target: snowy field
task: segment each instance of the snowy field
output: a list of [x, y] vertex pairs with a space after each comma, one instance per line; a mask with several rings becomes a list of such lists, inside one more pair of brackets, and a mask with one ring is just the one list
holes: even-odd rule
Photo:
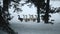
[[[55, 24], [53, 25], [49, 24], [37, 23], [32, 23], [34, 22], [29, 23], [31, 22], [27, 23], [29, 22], [25, 23], [21, 22], [23, 23], [11, 23], [11, 28], [14, 30], [16, 30], [14, 31], [19, 33], [17, 34], [60, 34], [60, 23]], [[6, 34], [5, 32], [1, 31], [0, 30], [1, 33], [0, 34]], [[4, 33], [2, 33], [2, 32], [3, 32]]]
[[21, 22], [23, 23], [11, 23], [11, 25], [12, 29], [13, 29], [17, 32], [19, 33], [17, 34], [60, 34], [60, 23], [55, 24], [53, 25], [49, 24], [37, 23], [32, 23], [34, 22], [29, 23], [31, 22], [25, 23]]

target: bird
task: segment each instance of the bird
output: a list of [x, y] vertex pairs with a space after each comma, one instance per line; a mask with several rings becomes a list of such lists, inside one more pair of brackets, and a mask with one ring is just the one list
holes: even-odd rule
[[25, 21], [25, 22], [29, 21], [27, 19], [27, 15], [24, 16], [26, 16]]
[[37, 21], [36, 20], [36, 18], [34, 18], [33, 14], [32, 17], [33, 22]]
[[18, 15], [18, 21], [19, 19], [22, 23], [23, 19], [24, 18], [20, 18], [20, 15]]

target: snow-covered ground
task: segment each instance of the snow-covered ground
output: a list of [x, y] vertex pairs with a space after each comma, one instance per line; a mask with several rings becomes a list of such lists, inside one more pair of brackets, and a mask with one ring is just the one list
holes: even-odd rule
[[[21, 22], [20, 23], [10, 23], [11, 24], [11, 28], [16, 31], [15, 32], [18, 32], [18, 34], [60, 34], [60, 23], [57, 23], [52, 25], [52, 24], [44, 24], [44, 23], [33, 23], [33, 22], [28, 22], [26, 23], [26, 22], [23, 22], [21, 23]], [[0, 34], [3, 34], [3, 33], [0, 33]], [[0, 31], [0, 32], [2, 32]], [[5, 32], [4, 32], [5, 33]]]
[[13, 29], [17, 32], [19, 33], [17, 34], [60, 34], [60, 23], [54, 24], [53, 25], [51, 24], [37, 23], [29, 22], [26, 23], [22, 22], [23, 23], [19, 22], [21, 23], [11, 23], [11, 25], [12, 29]]

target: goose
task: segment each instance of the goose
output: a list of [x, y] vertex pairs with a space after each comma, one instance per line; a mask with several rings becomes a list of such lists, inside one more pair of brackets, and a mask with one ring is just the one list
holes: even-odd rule
[[33, 14], [32, 17], [34, 23], [36, 20], [36, 18], [34, 18]]
[[29, 13], [29, 18], [31, 22], [31, 15]]
[[18, 21], [19, 19], [22, 23], [23, 19], [24, 18], [20, 18], [20, 15], [18, 15]]
[[27, 15], [24, 16], [26, 16], [25, 21], [25, 22], [29, 21], [27, 19]]
[[25, 20], [25, 15], [23, 15], [23, 20]]

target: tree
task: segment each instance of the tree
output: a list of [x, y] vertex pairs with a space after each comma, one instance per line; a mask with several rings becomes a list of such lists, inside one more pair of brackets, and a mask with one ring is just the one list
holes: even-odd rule
[[45, 0], [29, 0], [27, 1], [26, 2], [26, 3], [30, 2], [34, 4], [37, 8], [37, 17], [38, 15], [37, 20], [38, 24], [40, 21], [40, 8], [44, 9], [46, 2], [45, 4]]
[[50, 2], [50, 0], [47, 0], [46, 7], [46, 11], [44, 16], [43, 14], [43, 19], [45, 23], [49, 23], [54, 24], [51, 22], [49, 22], [49, 17], [50, 17], [52, 16], [48, 14], [51, 13], [49, 4]]
[[[3, 0], [3, 8], [0, 7], [0, 27], [1, 27], [3, 31], [5, 31], [9, 34], [15, 34], [14, 30], [11, 28], [10, 27], [8, 23], [9, 23], [7, 20], [7, 16], [8, 18], [9, 14], [8, 10], [9, 0]], [[1, 9], [2, 9], [2, 10], [1, 11]]]
[[50, 0], [47, 0], [46, 8], [45, 17], [46, 21], [45, 19], [45, 23], [48, 23], [49, 17], [49, 6]]

